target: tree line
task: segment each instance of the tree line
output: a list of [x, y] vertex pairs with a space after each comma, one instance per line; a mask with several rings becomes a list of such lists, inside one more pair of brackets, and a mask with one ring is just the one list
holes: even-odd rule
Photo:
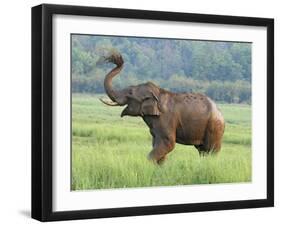
[[122, 73], [114, 79], [113, 84], [117, 89], [132, 85], [136, 85], [144, 82], [151, 81], [164, 88], [174, 92], [201, 92], [218, 101], [232, 103], [251, 103], [251, 43], [244, 43], [209, 41], [183, 40], [148, 38], [103, 36], [83, 35], [72, 35], [72, 91], [83, 93], [104, 93], [103, 81], [107, 72], [113, 68], [111, 64], [101, 65], [96, 64], [104, 50], [113, 48], [118, 50], [122, 54], [124, 61], [124, 67]]

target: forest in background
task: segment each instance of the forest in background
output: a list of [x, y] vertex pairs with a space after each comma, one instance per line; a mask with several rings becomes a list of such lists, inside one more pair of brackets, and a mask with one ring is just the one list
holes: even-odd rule
[[124, 67], [121, 73], [113, 81], [114, 88], [118, 89], [131, 85], [135, 85], [149, 81], [153, 82], [161, 87], [174, 92], [199, 92], [204, 93], [217, 101], [228, 103], [251, 103], [251, 43], [245, 43], [214, 41], [181, 40], [169, 39], [146, 38], [126, 37], [102, 36], [85, 35], [72, 35], [72, 54], [71, 58], [72, 64], [72, 93], [88, 93], [97, 94], [104, 93], [103, 82], [106, 74], [114, 67], [112, 64], [100, 65], [96, 64], [105, 49], [115, 49], [120, 52], [124, 60]]

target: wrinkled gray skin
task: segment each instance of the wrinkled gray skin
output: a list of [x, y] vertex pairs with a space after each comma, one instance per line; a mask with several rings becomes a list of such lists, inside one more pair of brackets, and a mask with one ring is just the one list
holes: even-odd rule
[[152, 138], [152, 149], [148, 156], [149, 159], [159, 164], [165, 160], [167, 154], [174, 149], [176, 143], [188, 145], [194, 145], [198, 150], [200, 155], [210, 153], [217, 153], [220, 149], [225, 125], [223, 116], [213, 101], [205, 95], [196, 93], [173, 93], [163, 89], [151, 82], [149, 82], [135, 86], [130, 86], [122, 90], [115, 90], [112, 86], [112, 79], [123, 69], [123, 61], [122, 57], [119, 53], [115, 53], [105, 59], [106, 61], [114, 63], [117, 66], [107, 74], [104, 81], [104, 86], [107, 94], [111, 101], [101, 99], [102, 102], [111, 106], [122, 106], [127, 105], [125, 109], [121, 112], [121, 117], [126, 116], [140, 116], [149, 127]]

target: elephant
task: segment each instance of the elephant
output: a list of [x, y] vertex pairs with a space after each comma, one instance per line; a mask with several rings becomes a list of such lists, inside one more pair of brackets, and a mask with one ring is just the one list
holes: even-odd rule
[[148, 159], [158, 164], [163, 163], [168, 153], [174, 149], [176, 143], [187, 145], [193, 145], [198, 151], [200, 156], [204, 156], [209, 153], [218, 153], [220, 150], [225, 127], [224, 117], [219, 109], [213, 100], [203, 94], [190, 92], [180, 93], [174, 93], [159, 87], [152, 82], [132, 86], [119, 90], [113, 89], [112, 82], [113, 78], [122, 71], [124, 63], [123, 58], [119, 52], [115, 52], [104, 58], [105, 61], [117, 65], [105, 76], [104, 83], [104, 88], [109, 99], [99, 98], [103, 103], [110, 106], [123, 106], [127, 105], [121, 114], [121, 117], [128, 116], [138, 116], [142, 118], [149, 128], [152, 136], [152, 149], [148, 155]]

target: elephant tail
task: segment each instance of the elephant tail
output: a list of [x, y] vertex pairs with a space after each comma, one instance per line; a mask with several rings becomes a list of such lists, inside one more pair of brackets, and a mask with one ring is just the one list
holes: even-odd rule
[[212, 112], [207, 127], [205, 138], [205, 143], [204, 141], [207, 150], [210, 152], [216, 153], [220, 151], [221, 147], [222, 140], [225, 128], [225, 122], [222, 114], [219, 109], [215, 106], [214, 105], [215, 108]]

